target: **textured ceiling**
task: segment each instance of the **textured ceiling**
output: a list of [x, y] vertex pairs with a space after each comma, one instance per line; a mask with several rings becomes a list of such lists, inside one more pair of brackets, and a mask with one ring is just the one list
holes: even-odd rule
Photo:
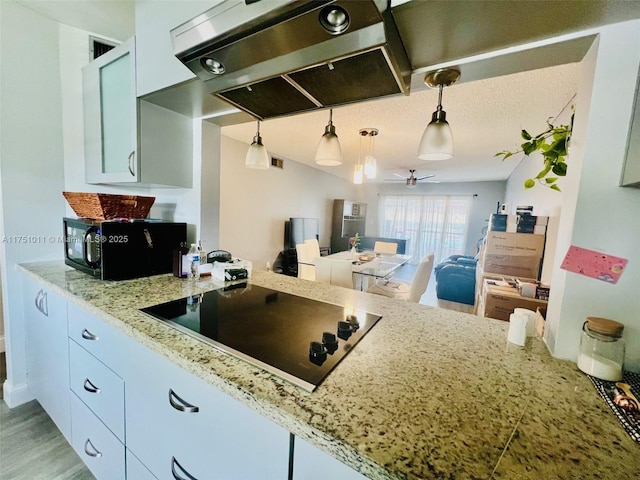
[[[519, 154], [503, 162], [493, 155], [498, 151], [517, 148], [520, 143], [520, 130], [524, 128], [535, 133], [544, 129], [548, 118], [557, 116], [577, 91], [579, 63], [558, 66], [470, 82], [462, 81], [444, 90], [443, 106], [454, 135], [455, 148], [453, 160], [438, 162], [428, 162], [417, 159], [417, 149], [423, 131], [437, 105], [437, 91], [428, 89], [401, 96], [355, 104], [334, 109], [333, 120], [343, 151], [344, 165], [337, 167], [316, 167], [344, 178], [351, 178], [354, 166], [358, 158], [360, 141], [359, 129], [376, 128], [380, 131], [373, 144], [380, 171], [376, 181], [392, 178], [394, 173], [408, 175], [408, 169], [417, 169], [417, 177], [435, 172], [435, 180], [446, 182], [463, 181], [505, 180], [523, 157]], [[328, 119], [327, 110], [265, 121], [260, 125], [263, 142], [271, 155], [314, 166], [315, 151]], [[256, 123], [222, 127], [222, 134], [249, 144], [255, 134]], [[568, 114], [560, 118], [566, 121]]]

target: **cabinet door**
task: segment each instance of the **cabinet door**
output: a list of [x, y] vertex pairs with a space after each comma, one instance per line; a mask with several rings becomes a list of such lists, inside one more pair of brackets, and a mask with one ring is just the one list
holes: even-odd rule
[[296, 436], [294, 444], [293, 480], [324, 480], [329, 479], [352, 480], [366, 480], [366, 477], [305, 441]]
[[203, 480], [224, 480], [287, 479], [289, 459], [289, 433], [244, 405], [183, 370], [164, 358], [137, 344], [130, 357], [136, 359], [126, 379], [126, 406], [127, 446], [159, 480], [171, 480], [185, 478]]
[[136, 458], [129, 449], [125, 449], [126, 453], [126, 474], [127, 480], [157, 480], [155, 476]]
[[23, 277], [24, 316], [26, 325], [26, 357], [27, 377], [30, 390], [66, 438], [70, 440], [69, 383], [69, 358], [67, 332], [67, 306], [66, 301], [27, 277]]
[[135, 40], [132, 38], [83, 67], [83, 80], [85, 139], [85, 170], [87, 183], [136, 182], [138, 178], [139, 161], [137, 147], [137, 107], [135, 77]]
[[71, 445], [98, 480], [125, 480], [125, 447], [106, 427], [75, 395], [71, 393], [72, 431]]

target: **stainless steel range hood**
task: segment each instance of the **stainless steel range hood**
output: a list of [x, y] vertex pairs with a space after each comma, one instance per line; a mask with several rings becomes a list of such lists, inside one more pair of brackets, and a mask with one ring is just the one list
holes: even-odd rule
[[394, 22], [388, 0], [226, 0], [170, 32], [175, 55], [204, 82], [208, 91], [260, 119], [269, 118], [391, 95], [409, 93], [411, 66]]

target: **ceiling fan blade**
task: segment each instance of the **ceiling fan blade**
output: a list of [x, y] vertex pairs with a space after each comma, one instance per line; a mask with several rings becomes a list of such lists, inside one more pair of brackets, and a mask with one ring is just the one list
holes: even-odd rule
[[415, 179], [419, 181], [424, 179], [431, 178], [435, 176], [435, 174], [429, 174]]
[[402, 178], [400, 179], [405, 179], [406, 177], [402, 175], [395, 173], [393, 175]]

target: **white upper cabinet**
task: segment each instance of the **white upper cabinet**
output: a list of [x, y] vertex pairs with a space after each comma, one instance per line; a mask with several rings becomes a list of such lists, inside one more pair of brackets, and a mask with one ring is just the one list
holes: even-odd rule
[[171, 43], [170, 30], [189, 20], [217, 4], [222, 0], [188, 1], [148, 1], [137, 1], [135, 7], [135, 18], [138, 60], [137, 67], [137, 97], [195, 78], [194, 74], [175, 57]]
[[151, 186], [169, 186], [190, 188], [192, 184], [193, 160], [193, 119], [139, 99], [136, 95], [136, 40], [132, 38], [83, 67], [84, 127], [85, 143], [85, 180], [91, 184], [141, 184]]
[[105, 183], [138, 182], [136, 159], [137, 127], [137, 115], [135, 85], [135, 42], [132, 38], [92, 62], [83, 69], [86, 176], [87, 183]]

